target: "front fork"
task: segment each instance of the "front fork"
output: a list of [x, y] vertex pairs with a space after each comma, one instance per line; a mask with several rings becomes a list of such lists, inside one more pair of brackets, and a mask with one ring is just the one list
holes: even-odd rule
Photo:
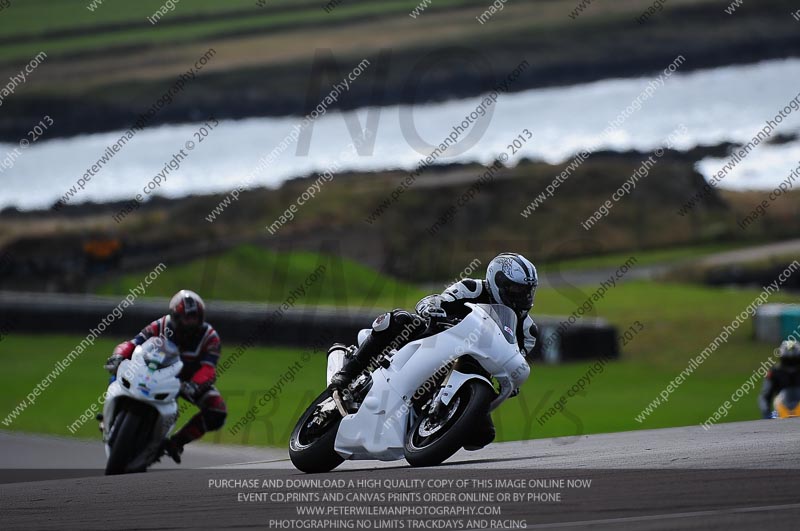
[[442, 383], [433, 397], [429, 409], [429, 418], [436, 420], [441, 416], [444, 406], [443, 398], [450, 379], [458, 364], [458, 362], [451, 364], [451, 365], [444, 377]]
[[[103, 441], [106, 442], [105, 439], [104, 420], [104, 416], [102, 412], [101, 412], [96, 415], [96, 419], [99, 423], [98, 427], [100, 431], [103, 436]], [[109, 379], [108, 385], [110, 386], [116, 379], [116, 375], [111, 375]]]
[[343, 418], [349, 414], [347, 409], [342, 398], [338, 389], [337, 389], [332, 392], [332, 398], [339, 412]]
[[461, 387], [468, 381], [474, 379], [478, 379], [485, 382], [494, 389], [494, 385], [492, 382], [492, 375], [488, 372], [473, 359], [468, 357], [466, 358], [462, 357], [450, 368], [431, 405], [431, 415], [434, 419], [441, 415]]

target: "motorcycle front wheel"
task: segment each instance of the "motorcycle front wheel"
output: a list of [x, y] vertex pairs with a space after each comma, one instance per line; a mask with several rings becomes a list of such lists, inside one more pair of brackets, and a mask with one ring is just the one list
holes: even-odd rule
[[405, 458], [412, 466], [419, 467], [439, 465], [458, 451], [469, 437], [477, 420], [485, 417], [488, 412], [488, 407], [495, 395], [493, 390], [486, 382], [474, 379], [467, 382], [460, 388], [447, 406], [434, 419], [424, 413], [420, 415], [407, 435], [404, 450]]
[[318, 416], [318, 405], [331, 397], [331, 392], [327, 390], [315, 399], [299, 419], [291, 435], [289, 443], [289, 453], [291, 461], [298, 470], [308, 473], [320, 473], [332, 470], [341, 464], [344, 460], [334, 449], [335, 440], [342, 417], [336, 410], [330, 412], [324, 417]]
[[133, 411], [121, 411], [118, 416], [114, 421], [116, 425], [113, 429], [116, 431], [107, 462], [105, 472], [106, 475], [115, 475], [125, 473], [128, 465], [131, 462], [137, 451], [137, 443], [141, 432], [143, 428], [143, 419]]

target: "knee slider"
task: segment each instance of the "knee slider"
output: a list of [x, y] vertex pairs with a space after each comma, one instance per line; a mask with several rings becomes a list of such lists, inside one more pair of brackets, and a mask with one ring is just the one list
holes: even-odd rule
[[414, 317], [407, 311], [400, 309], [396, 309], [392, 311], [382, 314], [376, 318], [372, 325], [372, 330], [377, 333], [382, 333], [387, 331], [390, 333], [395, 333], [397, 332], [414, 321]]
[[377, 317], [372, 324], [372, 328], [373, 332], [380, 333], [386, 331], [390, 326], [392, 319], [392, 314], [388, 312]]

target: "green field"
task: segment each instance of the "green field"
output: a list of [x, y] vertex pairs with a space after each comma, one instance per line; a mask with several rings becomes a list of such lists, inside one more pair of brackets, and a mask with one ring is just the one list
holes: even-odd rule
[[[632, 417], [675, 375], [669, 368], [630, 360], [609, 364], [583, 394], [569, 399], [564, 414], [559, 415], [540, 426], [535, 420], [588, 369], [588, 364], [557, 366], [534, 366], [531, 378], [520, 395], [503, 405], [494, 416], [498, 429], [498, 440], [511, 440], [683, 425], [702, 422], [747, 378], [748, 371], [719, 371], [711, 367], [713, 360], [674, 394], [672, 400], [641, 426]], [[324, 386], [324, 354], [316, 353], [280, 395], [256, 413], [256, 420], [233, 434], [229, 431], [237, 422], [302, 354], [300, 350], [253, 348], [218, 382], [230, 411], [227, 426], [207, 438], [211, 441], [258, 446], [281, 446], [285, 444], [294, 422], [307, 404]], [[9, 426], [0, 428], [30, 432], [71, 435], [69, 427], [104, 391], [107, 374], [100, 367], [115, 342], [100, 341], [82, 356]], [[11, 336], [2, 345], [3, 351], [27, 353], [9, 359], [10, 365], [0, 380], [6, 390], [0, 400], [2, 415], [7, 415], [51, 367], [80, 341], [77, 337], [49, 337]], [[743, 420], [759, 418], [753, 397], [737, 405], [727, 420]], [[99, 438], [95, 422], [91, 420], [73, 434], [78, 437]], [[742, 360], [743, 369], [751, 365]]]
[[[645, 328], [624, 349], [623, 360], [608, 364], [582, 394], [568, 399], [565, 412], [540, 425], [535, 419], [572, 386], [591, 364], [574, 364], [558, 366], [536, 365], [520, 396], [508, 402], [495, 415], [500, 440], [559, 436], [697, 424], [709, 417], [752, 373], [771, 353], [773, 346], [754, 343], [750, 323], [742, 327], [674, 392], [670, 399], [641, 424], [633, 420], [680, 371], [759, 293], [754, 290], [715, 289], [685, 285], [638, 282], [615, 287], [597, 306], [597, 313], [623, 329], [639, 319]], [[273, 386], [290, 365], [302, 358], [302, 350], [263, 348], [252, 348], [220, 379], [219, 386], [228, 401], [230, 414], [227, 426], [209, 440], [250, 445], [284, 445], [291, 427], [303, 407], [324, 385], [324, 354], [314, 353], [295, 379], [270, 406], [258, 412], [257, 420], [234, 436], [228, 431], [267, 389]], [[67, 427], [102, 393], [106, 376], [100, 366], [115, 342], [104, 338], [86, 352], [39, 397], [38, 401], [9, 425], [0, 428], [32, 432], [69, 434]], [[0, 343], [7, 365], [0, 380], [5, 391], [0, 399], [0, 414], [4, 418], [48, 371], [80, 341], [80, 337], [11, 335]], [[568, 314], [595, 288], [591, 286], [569, 293], [540, 289], [535, 313]], [[726, 421], [757, 419], [755, 391], [734, 406]], [[99, 437], [92, 422], [75, 433], [82, 437]], [[792, 300], [785, 295], [771, 297], [772, 302]], [[222, 357], [236, 347], [225, 344]]]
[[[0, 17], [0, 27], [3, 36], [11, 40], [0, 49], [0, 61], [27, 58], [43, 50], [51, 55], [72, 54], [116, 47], [151, 46], [168, 43], [175, 44], [196, 41], [206, 41], [224, 36], [254, 34], [290, 28], [297, 28], [357, 20], [361, 18], [405, 15], [418, 4], [418, 0], [400, 0], [376, 2], [369, 0], [349, 0], [326, 12], [324, 8], [327, 3], [320, 0], [268, 0], [262, 8], [253, 0], [229, 0], [223, 3], [215, 0], [198, 0], [175, 2], [175, 9], [167, 13], [153, 25], [147, 19], [165, 4], [165, 0], [143, 0], [136, 2], [120, 2], [116, 0], [95, 0], [94, 10], [88, 10], [93, 0], [29, 0], [25, 2], [15, 2]], [[469, 4], [480, 4], [474, 0], [438, 0], [431, 7], [431, 11]]]
[[637, 250], [633, 249], [629, 251], [597, 255], [591, 257], [571, 259], [542, 264], [538, 269], [545, 272], [550, 271], [583, 270], [607, 268], [614, 268], [625, 262], [631, 255], [636, 257], [638, 266], [650, 265], [666, 263], [674, 264], [689, 260], [695, 260], [713, 254], [738, 249], [749, 245], [745, 241], [735, 243], [717, 243], [702, 245], [679, 246], [650, 250]]
[[[382, 308], [414, 305], [425, 293], [414, 286], [386, 276], [353, 261], [335, 256], [306, 252], [277, 253], [251, 245], [244, 245], [222, 254], [170, 266], [149, 289], [148, 296], [170, 297], [179, 290], [189, 287], [196, 290], [206, 299], [282, 303], [294, 288], [303, 284], [307, 292], [298, 303], [306, 305], [360, 306], [367, 308]], [[124, 275], [98, 287], [94, 292], [104, 295], [122, 295], [141, 282], [147, 271]], [[321, 277], [307, 286], [306, 280], [314, 277], [314, 271], [324, 267]]]

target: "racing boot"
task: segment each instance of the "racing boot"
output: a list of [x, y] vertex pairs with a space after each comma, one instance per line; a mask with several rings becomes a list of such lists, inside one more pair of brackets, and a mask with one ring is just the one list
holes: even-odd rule
[[183, 452], [183, 444], [180, 444], [174, 437], [166, 439], [162, 442], [161, 451], [161, 455], [167, 455], [172, 458], [175, 463], [180, 464], [181, 462], [181, 455]]
[[351, 384], [356, 377], [369, 366], [370, 362], [379, 356], [383, 347], [382, 342], [371, 333], [365, 340], [345, 361], [344, 365], [337, 373], [332, 376], [328, 389], [332, 391], [337, 390], [341, 391]]

